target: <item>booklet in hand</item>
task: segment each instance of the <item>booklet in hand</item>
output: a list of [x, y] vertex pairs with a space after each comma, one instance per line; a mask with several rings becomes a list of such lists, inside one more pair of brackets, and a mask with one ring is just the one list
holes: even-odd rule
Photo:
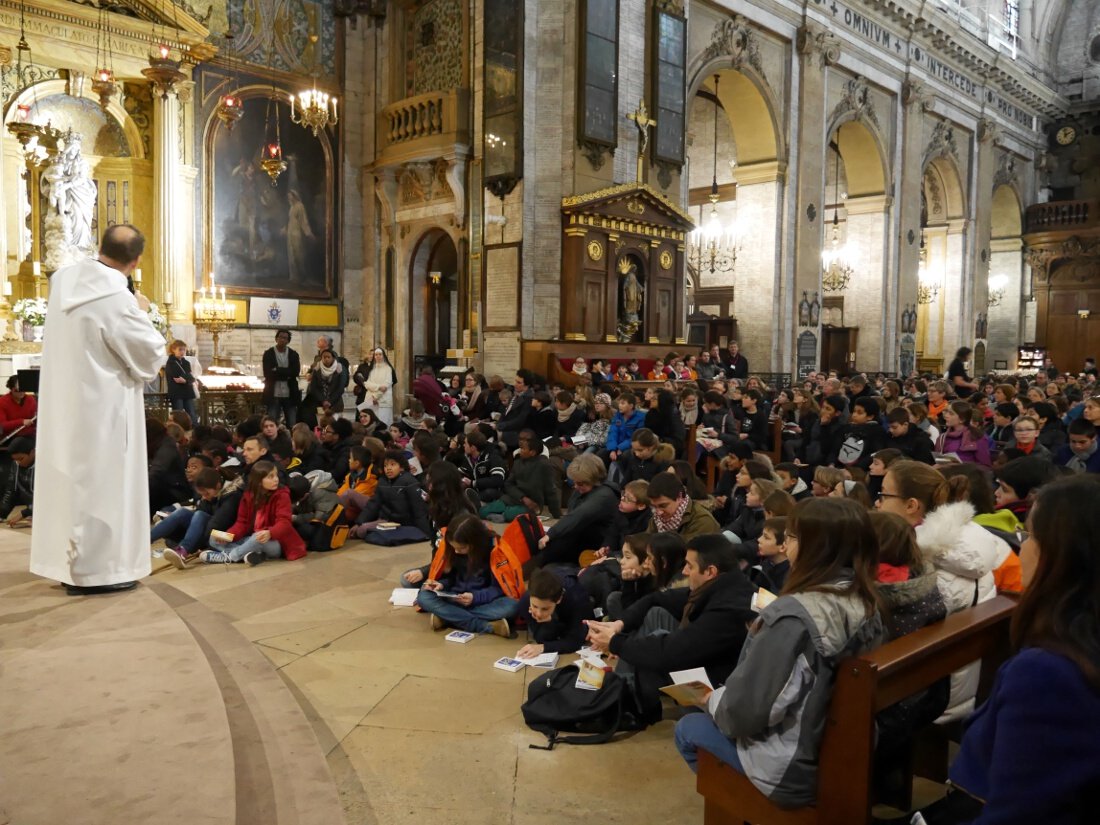
[[713, 689], [705, 668], [696, 668], [688, 670], [669, 673], [674, 683], [659, 690], [669, 696], [680, 705], [686, 707], [705, 705], [707, 698]]

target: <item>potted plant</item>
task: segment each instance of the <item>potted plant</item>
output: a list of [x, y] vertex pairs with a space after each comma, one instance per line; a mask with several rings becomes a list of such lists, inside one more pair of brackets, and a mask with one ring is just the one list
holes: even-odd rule
[[22, 336], [24, 341], [41, 341], [47, 310], [47, 300], [43, 298], [28, 298], [17, 301], [13, 308], [13, 315], [22, 322]]

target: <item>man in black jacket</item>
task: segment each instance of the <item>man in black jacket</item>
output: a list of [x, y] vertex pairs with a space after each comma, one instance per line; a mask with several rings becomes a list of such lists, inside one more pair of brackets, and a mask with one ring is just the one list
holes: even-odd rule
[[749, 370], [748, 362], [746, 358], [739, 350], [739, 346], [737, 341], [731, 341], [728, 346], [728, 350], [723, 359], [726, 375], [729, 378], [735, 378], [743, 381], [747, 379]]
[[470, 487], [476, 491], [481, 502], [486, 503], [493, 502], [500, 498], [504, 490], [506, 481], [506, 468], [503, 458], [494, 445], [490, 445], [486, 436], [478, 430], [472, 430], [466, 437], [463, 447], [465, 458], [459, 467], [464, 486]]
[[530, 370], [521, 369], [516, 372], [513, 397], [495, 425], [501, 440], [511, 451], [517, 448], [519, 432], [528, 427], [528, 417], [531, 410], [531, 399], [533, 392], [534, 375]]
[[741, 572], [732, 544], [722, 534], [705, 534], [688, 543], [684, 571], [689, 583], [689, 588], [674, 588], [649, 594], [628, 608], [621, 621], [607, 623], [589, 622], [588, 642], [596, 649], [616, 654], [620, 660], [616, 672], [633, 676], [640, 711], [645, 722], [653, 723], [662, 719], [659, 688], [671, 683], [669, 672], [704, 667], [712, 685], [716, 687], [725, 681], [737, 663], [746, 635], [747, 623], [756, 617], [749, 605], [755, 588]]
[[280, 328], [276, 333], [275, 346], [265, 351], [262, 357], [264, 381], [263, 400], [267, 407], [267, 414], [278, 422], [280, 409], [285, 416], [287, 429], [292, 428], [296, 422], [297, 411], [301, 398], [298, 380], [301, 369], [299, 354], [288, 346], [291, 339], [291, 331]]

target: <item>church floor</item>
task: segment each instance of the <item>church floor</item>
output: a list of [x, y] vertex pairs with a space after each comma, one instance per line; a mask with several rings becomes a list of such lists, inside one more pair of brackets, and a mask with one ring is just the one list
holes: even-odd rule
[[420, 822], [491, 823], [589, 823], [594, 814], [607, 823], [700, 823], [703, 809], [691, 775], [674, 750], [670, 720], [616, 743], [591, 747], [562, 746], [552, 752], [529, 749], [543, 739], [524, 726], [519, 711], [530, 675], [493, 669], [495, 659], [515, 652], [523, 641], [484, 636], [464, 646], [447, 642], [412, 608], [394, 608], [386, 601], [400, 572], [427, 560], [427, 545], [388, 549], [355, 543], [338, 552], [254, 567], [210, 565], [182, 572], [155, 561], [155, 574], [132, 593], [78, 599], [27, 572], [29, 533], [0, 527], [0, 710], [6, 729], [0, 740], [0, 825], [202, 822], [206, 823], [336, 825], [341, 807], [348, 825], [401, 825]]

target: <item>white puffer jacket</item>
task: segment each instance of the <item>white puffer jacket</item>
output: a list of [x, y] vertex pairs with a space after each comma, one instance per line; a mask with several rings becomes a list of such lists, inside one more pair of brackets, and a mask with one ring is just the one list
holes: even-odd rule
[[[925, 557], [936, 569], [938, 587], [950, 614], [995, 597], [997, 592], [993, 572], [1008, 548], [1007, 543], [973, 521], [975, 510], [969, 503], [960, 502], [942, 506], [928, 515], [923, 523], [916, 528], [917, 541]], [[952, 673], [949, 707], [937, 722], [942, 723], [964, 718], [973, 710], [980, 675], [978, 662]]]

